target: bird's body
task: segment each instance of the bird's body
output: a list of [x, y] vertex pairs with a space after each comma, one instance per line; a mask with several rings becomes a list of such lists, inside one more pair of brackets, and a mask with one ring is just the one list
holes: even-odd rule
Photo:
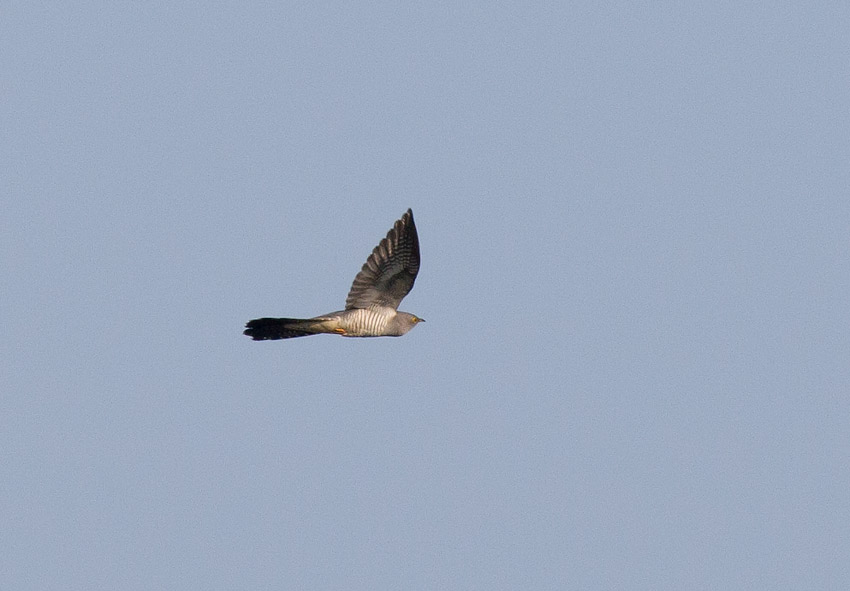
[[346, 301], [346, 309], [307, 319], [279, 318], [260, 318], [248, 322], [244, 334], [256, 340], [277, 340], [326, 333], [352, 337], [400, 336], [405, 334], [423, 319], [409, 313], [397, 311], [398, 305], [413, 287], [420, 263], [418, 236], [411, 211], [409, 208], [373, 251], [354, 280]]
[[247, 325], [245, 334], [257, 340], [274, 340], [325, 333], [331, 333], [349, 337], [401, 336], [410, 330], [421, 319], [405, 312], [398, 312], [383, 306], [369, 309], [358, 309], [338, 311], [307, 319], [275, 318], [262, 318], [250, 321]]

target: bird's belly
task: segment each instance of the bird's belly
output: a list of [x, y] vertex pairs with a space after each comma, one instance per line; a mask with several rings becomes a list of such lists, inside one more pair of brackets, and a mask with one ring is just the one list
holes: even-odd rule
[[394, 310], [388, 311], [381, 309], [358, 309], [349, 314], [344, 323], [345, 332], [342, 336], [359, 337], [364, 337], [383, 336], [391, 316], [395, 314]]

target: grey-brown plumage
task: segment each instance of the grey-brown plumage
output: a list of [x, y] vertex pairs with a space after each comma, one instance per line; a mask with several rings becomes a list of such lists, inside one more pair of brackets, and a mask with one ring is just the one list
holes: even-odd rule
[[413, 287], [420, 265], [418, 236], [412, 212], [409, 208], [373, 251], [355, 278], [346, 300], [345, 309], [308, 319], [276, 318], [259, 318], [248, 322], [244, 334], [255, 340], [277, 340], [326, 333], [352, 337], [401, 336], [424, 320], [412, 314], [397, 311], [399, 304]]

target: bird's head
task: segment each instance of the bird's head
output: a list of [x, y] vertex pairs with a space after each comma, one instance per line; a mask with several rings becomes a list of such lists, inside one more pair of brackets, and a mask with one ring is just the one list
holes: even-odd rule
[[412, 314], [404, 312], [398, 312], [396, 318], [397, 327], [399, 328], [400, 334], [405, 334], [415, 326], [420, 323], [425, 321], [424, 319]]

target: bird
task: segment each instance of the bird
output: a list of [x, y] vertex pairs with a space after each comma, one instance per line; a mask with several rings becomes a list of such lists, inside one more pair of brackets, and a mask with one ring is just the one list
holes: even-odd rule
[[286, 339], [325, 333], [353, 337], [402, 336], [424, 320], [416, 315], [398, 310], [399, 303], [412, 289], [420, 267], [419, 241], [412, 210], [408, 209], [373, 250], [354, 279], [346, 300], [344, 310], [332, 312], [308, 319], [288, 318], [259, 318], [248, 321], [243, 334], [257, 341]]

